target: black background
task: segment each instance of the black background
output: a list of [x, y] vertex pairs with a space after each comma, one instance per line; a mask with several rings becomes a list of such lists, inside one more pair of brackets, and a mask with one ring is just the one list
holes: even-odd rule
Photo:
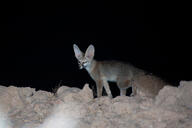
[[85, 3], [69, 3], [58, 6], [52, 5], [44, 5], [34, 6], [29, 3], [23, 6], [12, 6], [4, 10], [7, 21], [3, 26], [6, 26], [6, 31], [4, 31], [5, 41], [2, 40], [0, 48], [0, 85], [14, 85], [20, 87], [29, 86], [38, 89], [51, 91], [62, 80], [63, 85], [82, 88], [85, 82], [94, 85], [93, 81], [85, 70], [79, 70], [72, 46], [75, 42], [79, 47], [84, 52], [90, 43], [95, 46], [95, 58], [98, 60], [119, 60], [131, 63], [136, 66], [163, 78], [174, 85], [178, 85], [180, 80], [191, 80], [191, 50], [190, 45], [191, 41], [187, 38], [189, 34], [187, 30], [189, 26], [184, 14], [168, 5], [168, 9], [162, 8], [155, 9], [155, 5], [153, 9], [139, 7], [135, 8], [124, 3], [84, 2]]

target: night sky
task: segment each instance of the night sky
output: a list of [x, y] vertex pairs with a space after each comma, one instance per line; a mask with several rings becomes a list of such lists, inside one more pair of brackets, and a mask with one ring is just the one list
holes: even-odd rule
[[178, 85], [180, 80], [191, 80], [191, 53], [189, 43], [186, 38], [186, 32], [182, 29], [188, 26], [187, 25], [179, 21], [177, 15], [159, 15], [154, 12], [148, 15], [142, 10], [136, 11], [123, 4], [87, 3], [85, 4], [68, 4], [64, 6], [41, 6], [37, 7], [31, 6], [26, 6], [10, 8], [6, 15], [7, 15], [6, 33], [7, 39], [0, 44], [0, 85], [14, 85], [20, 87], [24, 87], [29, 86], [38, 89], [50, 91], [62, 80], [63, 85], [82, 88], [85, 83], [89, 83], [94, 86], [94, 82], [85, 70], [79, 70], [76, 58], [75, 59], [72, 45], [76, 43], [82, 51], [85, 51], [89, 44], [93, 44], [95, 47], [95, 59], [100, 60], [118, 60], [128, 62], [138, 67], [154, 74], [173, 84]]

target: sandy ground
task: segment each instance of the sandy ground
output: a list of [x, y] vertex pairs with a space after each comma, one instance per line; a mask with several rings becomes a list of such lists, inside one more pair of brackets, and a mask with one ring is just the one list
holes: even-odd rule
[[177, 87], [166, 86], [162, 89], [160, 91], [156, 97], [152, 98], [148, 98], [140, 96], [129, 97], [125, 96], [119, 96], [115, 98], [111, 99], [105, 96], [98, 98], [94, 99], [92, 91], [87, 83], [82, 90], [77, 88], [72, 88], [65, 86], [60, 87], [55, 94], [49, 92], [43, 91], [35, 91], [35, 89], [27, 87], [25, 88], [18, 88], [13, 86], [5, 87], [0, 85], [0, 128], [192, 128], [192, 82], [188, 81], [181, 81], [179, 86]]

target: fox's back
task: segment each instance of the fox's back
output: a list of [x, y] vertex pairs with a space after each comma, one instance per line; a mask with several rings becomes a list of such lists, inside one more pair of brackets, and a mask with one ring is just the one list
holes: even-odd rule
[[115, 80], [119, 77], [125, 77], [131, 79], [136, 75], [143, 72], [141, 69], [139, 69], [128, 63], [121, 62], [117, 61], [97, 61], [94, 69], [93, 73], [97, 73], [98, 74], [103, 76], [101, 77], [105, 77], [108, 81], [117, 81]]

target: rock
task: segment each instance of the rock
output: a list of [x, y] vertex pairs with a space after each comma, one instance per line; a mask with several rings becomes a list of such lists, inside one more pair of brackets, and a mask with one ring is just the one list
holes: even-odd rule
[[8, 113], [9, 111], [10, 114], [14, 114], [20, 111], [24, 106], [24, 104], [19, 94], [19, 88], [12, 86], [11, 86], [7, 88], [1, 88], [0, 101], [1, 105], [3, 108], [5, 113]]
[[62, 100], [64, 102], [69, 102], [74, 101], [79, 102], [83, 102], [87, 101], [87, 102], [93, 99], [93, 94], [91, 89], [90, 89], [88, 84], [85, 84], [84, 88], [82, 89], [84, 90], [81, 90], [77, 88], [71, 88], [63, 86], [59, 88], [56, 94], [60, 100]]
[[[166, 86], [159, 90], [159, 93], [155, 92], [156, 97], [154, 98], [138, 96], [133, 97], [121, 96], [111, 99], [109, 97], [105, 96], [98, 98], [93, 99], [93, 93], [88, 84], [86, 84], [82, 90], [77, 88], [73, 88], [62, 86], [57, 90], [56, 94], [44, 91], [35, 91], [35, 89], [27, 88], [19, 88], [11, 86], [7, 87], [0, 86], [0, 128], [2, 125], [7, 126], [4, 128], [54, 128], [52, 127], [61, 128], [108, 128], [176, 128], [174, 127], [183, 128], [188, 128], [192, 127], [192, 122], [191, 124], [192, 116], [191, 100], [192, 94], [192, 82], [181, 81], [179, 87]], [[151, 77], [148, 77], [144, 84], [148, 84], [155, 85], [151, 83]], [[1, 114], [2, 115], [6, 115], [6, 118], [2, 118]]]
[[78, 88], [71, 87], [73, 88], [65, 86], [60, 86], [62, 87], [59, 87], [56, 93], [57, 96], [60, 97], [67, 95], [69, 93], [76, 93], [80, 91], [80, 89]]
[[162, 89], [159, 94], [156, 98], [156, 105], [167, 107], [169, 107], [171, 109], [175, 108], [179, 106], [182, 108], [186, 107], [190, 109], [192, 109], [192, 98], [191, 100], [192, 92], [192, 82], [182, 81], [181, 81], [179, 86], [178, 88], [176, 87], [167, 86]]
[[57, 90], [56, 95], [58, 98], [59, 99], [62, 101], [66, 101], [66, 103], [68, 99], [70, 101], [72, 99], [76, 98], [76, 94], [80, 92], [80, 89], [76, 88], [72, 87], [74, 88], [71, 88], [66, 86], [62, 86]]
[[[1, 106], [0, 107], [0, 128], [12, 128], [12, 124], [11, 123], [8, 119], [7, 115], [3, 112], [2, 113], [3, 110]], [[1, 89], [1, 85], [0, 87]]]
[[180, 90], [179, 94], [178, 94], [180, 98], [182, 103], [181, 102], [182, 105], [187, 107], [191, 109], [192, 109], [192, 97], [191, 99], [192, 91], [192, 81], [181, 81], [180, 84], [181, 85], [177, 88]]
[[90, 89], [88, 84], [84, 84], [86, 85], [82, 88], [84, 89], [80, 91], [79, 94], [82, 98], [84, 102], [85, 101], [88, 102], [92, 100], [93, 100], [93, 93], [91, 89]]
[[159, 94], [156, 98], [156, 105], [161, 106], [171, 106], [171, 107], [176, 104], [179, 100], [179, 95], [178, 95], [180, 91], [177, 87], [165, 86], [159, 93]]

